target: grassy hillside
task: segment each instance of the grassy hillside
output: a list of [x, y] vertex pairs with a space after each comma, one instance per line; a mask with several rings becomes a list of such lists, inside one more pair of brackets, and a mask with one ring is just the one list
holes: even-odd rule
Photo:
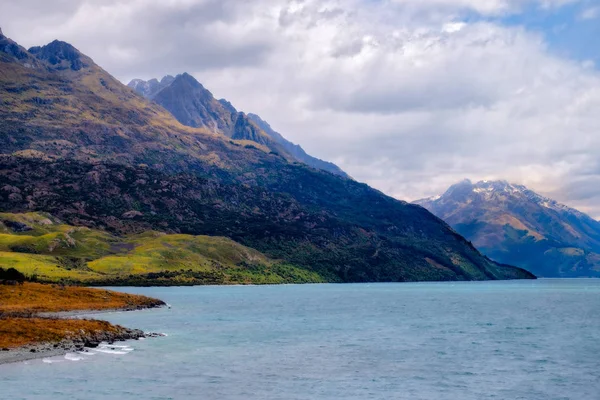
[[323, 278], [316, 273], [272, 260], [261, 253], [224, 237], [197, 236], [178, 234], [167, 234], [151, 231], [123, 236], [116, 236], [94, 229], [70, 226], [46, 213], [30, 213], [20, 214], [0, 213], [0, 267], [13, 267], [29, 276], [36, 276], [38, 280], [52, 282], [62, 281], [94, 285], [102, 284], [125, 285], [134, 284], [138, 285], [203, 284], [322, 282]]
[[[19, 193], [19, 197], [35, 199], [35, 208], [48, 211], [70, 223], [127, 234], [156, 230], [227, 237], [248, 247], [254, 248], [272, 259], [284, 260], [289, 264], [314, 271], [329, 281], [363, 282], [369, 281], [470, 280], [502, 279], [518, 277], [532, 278], [526, 271], [498, 265], [483, 257], [467, 241], [421, 207], [400, 202], [358, 183], [308, 169], [291, 166], [287, 181], [271, 182], [280, 188], [274, 192], [258, 186], [226, 184], [219, 181], [190, 174], [166, 174], [144, 167], [131, 167], [113, 164], [91, 165], [74, 161], [51, 162], [13, 157], [0, 158], [0, 186]], [[20, 211], [25, 208], [22, 201], [10, 199], [13, 193], [0, 190], [0, 209]], [[219, 282], [212, 276], [202, 277], [208, 282]]]

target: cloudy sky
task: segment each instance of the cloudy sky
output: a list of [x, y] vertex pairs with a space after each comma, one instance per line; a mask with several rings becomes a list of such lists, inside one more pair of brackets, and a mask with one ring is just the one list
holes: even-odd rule
[[504, 179], [520, 183], [600, 218], [600, 0], [156, 0], [1, 0], [0, 24], [5, 34], [25, 46], [43, 44], [57, 38], [73, 44], [126, 84], [132, 78], [149, 78], [189, 71], [218, 97], [230, 100], [238, 109], [259, 114], [287, 138], [302, 145], [311, 154], [337, 163], [357, 180], [363, 181], [397, 198], [412, 200], [440, 193], [457, 180]]

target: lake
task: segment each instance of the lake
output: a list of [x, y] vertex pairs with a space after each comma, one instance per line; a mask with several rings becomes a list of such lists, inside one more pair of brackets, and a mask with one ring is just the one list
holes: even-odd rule
[[279, 399], [478, 399], [600, 399], [600, 280], [585, 279], [569, 280], [540, 279], [536, 281], [442, 283], [424, 283], [144, 288], [122, 288], [118, 290], [161, 298], [173, 308], [104, 314], [97, 317], [130, 327], [166, 333], [166, 337], [127, 342], [81, 354], [0, 366], [0, 398], [5, 399]]

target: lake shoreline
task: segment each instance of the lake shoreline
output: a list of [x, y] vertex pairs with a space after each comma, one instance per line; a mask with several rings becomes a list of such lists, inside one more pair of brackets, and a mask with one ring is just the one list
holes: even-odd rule
[[36, 359], [40, 359], [65, 355], [69, 353], [84, 353], [100, 345], [105, 343], [110, 345], [116, 342], [121, 342], [164, 336], [164, 334], [158, 333], [146, 333], [140, 330], [118, 327], [122, 329], [118, 333], [104, 332], [100, 334], [88, 335], [84, 335], [79, 339], [74, 340], [70, 339], [66, 339], [58, 342], [36, 343], [9, 349], [0, 349], [0, 365], [4, 364], [15, 363]]
[[164, 336], [156, 333], [146, 333], [138, 329], [132, 329], [100, 320], [87, 318], [93, 314], [151, 309], [167, 306], [162, 300], [148, 297], [106, 290], [31, 283], [15, 286], [0, 285], [0, 363], [4, 364], [83, 351], [87, 348], [94, 348], [104, 343], [110, 344], [128, 340], [138, 340], [142, 338]]

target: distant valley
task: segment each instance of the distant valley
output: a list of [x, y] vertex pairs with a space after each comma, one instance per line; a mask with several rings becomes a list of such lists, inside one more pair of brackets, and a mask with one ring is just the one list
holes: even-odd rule
[[451, 186], [443, 195], [433, 198], [421, 200], [416, 202], [447, 222], [462, 235], [472, 242], [479, 250], [496, 261], [522, 267], [541, 277], [600, 277], [600, 223], [587, 215], [536, 193], [521, 185], [511, 184], [505, 181], [483, 181], [475, 183], [466, 180]]

